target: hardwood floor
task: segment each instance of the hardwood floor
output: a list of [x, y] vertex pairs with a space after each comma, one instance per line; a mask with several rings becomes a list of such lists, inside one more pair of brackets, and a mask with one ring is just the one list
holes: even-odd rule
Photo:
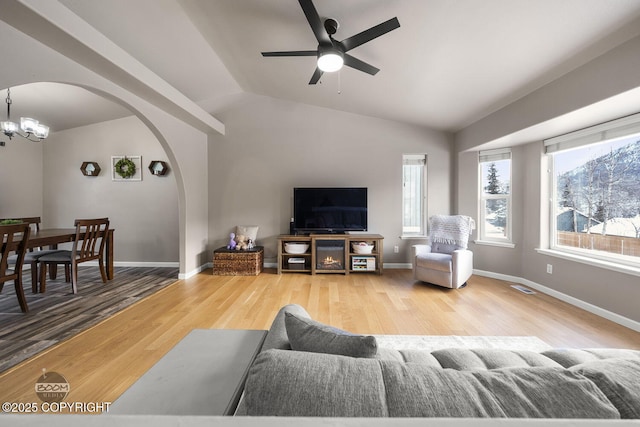
[[465, 289], [450, 290], [413, 281], [410, 270], [386, 270], [383, 276], [369, 274], [335, 275], [275, 274], [275, 270], [267, 270], [259, 276], [213, 276], [209, 270], [187, 280], [181, 280], [86, 331], [19, 365], [0, 376], [0, 402], [39, 402], [33, 387], [43, 368], [64, 375], [72, 389], [64, 401], [77, 402], [112, 402], [193, 328], [268, 329], [277, 310], [286, 303], [302, 304], [316, 320], [359, 333], [384, 334], [458, 335], [533, 335], [556, 347], [611, 347], [640, 349], [640, 333], [631, 330], [540, 293], [527, 295], [511, 288], [510, 283], [473, 275]]

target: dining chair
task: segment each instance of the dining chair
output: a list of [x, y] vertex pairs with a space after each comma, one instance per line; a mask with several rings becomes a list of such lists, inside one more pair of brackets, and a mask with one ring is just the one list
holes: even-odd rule
[[[6, 225], [0, 225], [0, 241], [1, 245], [0, 264], [0, 292], [3, 289], [5, 282], [14, 281], [16, 295], [22, 312], [28, 312], [28, 307], [22, 284], [22, 269], [27, 248], [27, 244], [30, 234], [30, 229], [29, 224], [25, 223], [20, 224]], [[8, 259], [11, 252], [15, 252], [17, 256], [15, 265], [11, 271], [8, 267]]]
[[89, 261], [97, 260], [98, 262], [103, 283], [107, 283], [107, 277], [104, 262], [104, 251], [109, 224], [109, 218], [101, 218], [97, 219], [75, 219], [76, 234], [71, 250], [62, 250], [43, 256], [39, 258], [40, 280], [40, 292], [45, 292], [46, 288], [46, 267], [51, 264], [65, 264], [65, 275], [68, 282], [71, 279], [73, 293], [77, 294], [77, 286], [78, 264]]
[[[31, 277], [32, 293], [38, 293], [38, 261], [40, 257], [59, 251], [56, 249], [45, 249], [42, 247], [38, 248], [29, 248], [24, 257], [24, 264], [29, 265], [31, 272]], [[31, 233], [40, 231], [41, 217], [26, 217], [24, 218], [15, 218], [30, 225]], [[11, 265], [16, 265], [17, 255], [16, 253], [8, 258], [8, 263]]]

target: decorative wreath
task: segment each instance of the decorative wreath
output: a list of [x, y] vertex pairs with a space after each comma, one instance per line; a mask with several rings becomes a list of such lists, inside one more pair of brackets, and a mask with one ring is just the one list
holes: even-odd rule
[[117, 162], [114, 167], [117, 174], [123, 178], [127, 179], [135, 175], [136, 170], [136, 166], [134, 162], [128, 158], [124, 157]]

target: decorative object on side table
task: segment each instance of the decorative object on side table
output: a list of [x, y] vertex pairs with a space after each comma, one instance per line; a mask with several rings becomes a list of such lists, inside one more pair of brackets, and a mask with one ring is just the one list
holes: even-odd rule
[[227, 248], [228, 249], [245, 250], [254, 248], [256, 244], [256, 239], [259, 226], [252, 225], [246, 226], [240, 226], [236, 226], [235, 232], [230, 235], [234, 243], [232, 246], [231, 241]]
[[159, 176], [165, 176], [168, 172], [169, 168], [167, 163], [163, 161], [156, 160], [152, 160], [149, 165], [148, 168], [152, 175]]
[[238, 250], [244, 250], [248, 249], [248, 243], [249, 239], [244, 235], [240, 234], [236, 234], [236, 244], [235, 249]]
[[98, 163], [93, 161], [86, 161], [84, 162], [83, 162], [80, 169], [83, 175], [86, 176], [97, 176], [101, 173], [101, 169]]
[[141, 181], [142, 179], [141, 156], [111, 156], [112, 172], [112, 181]]
[[230, 239], [229, 243], [226, 248], [230, 250], [232, 250], [236, 248], [235, 233], [231, 232], [233, 233], [230, 233]]

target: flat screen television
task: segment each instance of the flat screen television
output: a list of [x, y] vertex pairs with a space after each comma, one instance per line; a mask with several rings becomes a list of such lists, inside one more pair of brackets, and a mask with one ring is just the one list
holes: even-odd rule
[[359, 187], [337, 187], [329, 188], [295, 187], [294, 192], [294, 232], [299, 233], [343, 233], [349, 231], [367, 231], [368, 206], [367, 201], [367, 188]]

